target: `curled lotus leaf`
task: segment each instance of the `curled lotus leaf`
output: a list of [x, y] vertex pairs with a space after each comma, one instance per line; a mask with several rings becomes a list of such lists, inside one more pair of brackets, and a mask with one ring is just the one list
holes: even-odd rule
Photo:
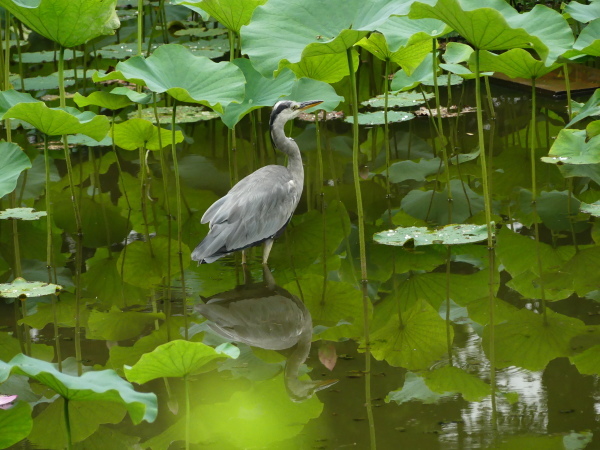
[[514, 48], [533, 48], [538, 54], [545, 64], [550, 64], [572, 47], [574, 40], [573, 34], [565, 18], [559, 13], [545, 6], [537, 5], [529, 12], [519, 13], [504, 0], [480, 0], [476, 2], [467, 0], [421, 0], [412, 4], [409, 17], [414, 19], [433, 18], [443, 21], [479, 50], [506, 50]]
[[9, 298], [32, 297], [36, 297], [54, 294], [62, 289], [62, 286], [54, 284], [36, 281], [26, 281], [25, 279], [18, 277], [10, 283], [6, 283], [0, 284], [0, 296]]
[[[516, 48], [498, 55], [485, 50], [480, 53], [480, 71], [495, 72], [500, 72], [505, 74], [512, 78], [525, 78], [527, 79], [538, 78], [552, 71], [561, 66], [561, 64], [557, 63], [546, 65], [541, 61], [536, 59], [527, 51], [520, 48]], [[475, 71], [475, 58], [473, 53], [470, 58], [470, 66], [471, 70]]]
[[32, 208], [24, 207], [18, 208], [10, 208], [6, 210], [0, 212], [0, 220], [4, 219], [5, 220], [9, 219], [18, 220], [38, 220], [42, 217], [47, 215], [46, 211], [36, 211]]
[[400, 227], [396, 229], [377, 233], [374, 236], [374, 240], [381, 244], [396, 246], [403, 246], [410, 242], [415, 246], [432, 245], [436, 244], [453, 245], [466, 244], [484, 241], [487, 239], [487, 225], [479, 225], [459, 224], [457, 225], [448, 225], [436, 230], [431, 230], [425, 227]]
[[86, 0], [0, 0], [0, 6], [9, 11], [28, 27], [45, 37], [65, 47], [72, 47], [83, 44], [99, 36], [106, 35], [112, 35], [120, 25], [115, 9], [117, 0], [94, 1]]
[[[216, 63], [205, 57], [193, 55], [190, 50], [181, 45], [175, 44], [161, 45], [150, 57], [136, 56], [118, 63], [115, 71], [103, 75], [95, 72], [93, 78], [96, 82], [116, 79], [127, 80], [139, 85], [145, 85], [152, 91], [158, 93], [166, 92], [178, 101], [202, 104], [222, 113], [225, 106], [233, 102], [242, 102], [244, 95], [245, 78], [241, 70], [235, 65], [229, 62], [222, 62]], [[184, 66], [187, 70], [175, 70]]]
[[255, 9], [250, 24], [241, 28], [242, 44], [242, 52], [247, 54], [255, 63], [257, 70], [268, 77], [287, 62], [297, 63], [306, 58], [313, 56], [342, 53], [384, 22], [393, 14], [406, 14], [412, 0], [403, 3], [392, 0], [374, 0], [367, 2], [360, 0], [332, 0], [325, 2], [318, 0], [271, 0]]

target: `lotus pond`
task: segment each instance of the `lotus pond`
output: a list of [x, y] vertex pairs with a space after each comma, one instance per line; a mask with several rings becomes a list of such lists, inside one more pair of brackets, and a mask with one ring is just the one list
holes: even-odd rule
[[[569, 75], [577, 68], [593, 70], [600, 55], [600, 2], [546, 3], [494, 0], [178, 0], [166, 1], [86, 0], [2, 0], [0, 191], [0, 448], [86, 449], [179, 448], [236, 449], [441, 448], [600, 449], [600, 119], [600, 91], [571, 92]], [[198, 267], [189, 254], [209, 230], [199, 220], [208, 207], [244, 176], [267, 164], [285, 164], [284, 156], [273, 148], [269, 133], [269, 109], [281, 99], [324, 102], [285, 127], [301, 148], [305, 169], [304, 194], [289, 227], [274, 245], [268, 267], [261, 266], [261, 248], [253, 248], [244, 267], [238, 253]], [[539, 96], [536, 85], [547, 73], [564, 81], [565, 97]], [[493, 74], [525, 80], [526, 88], [507, 88], [495, 82]]]

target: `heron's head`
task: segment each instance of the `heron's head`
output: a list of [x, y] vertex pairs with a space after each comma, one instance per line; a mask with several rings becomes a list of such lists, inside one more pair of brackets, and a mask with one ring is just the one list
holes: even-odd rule
[[276, 123], [282, 126], [288, 121], [296, 117], [299, 113], [322, 103], [322, 100], [316, 100], [300, 102], [285, 100], [276, 103], [273, 108], [270, 118], [270, 127], [272, 128]]

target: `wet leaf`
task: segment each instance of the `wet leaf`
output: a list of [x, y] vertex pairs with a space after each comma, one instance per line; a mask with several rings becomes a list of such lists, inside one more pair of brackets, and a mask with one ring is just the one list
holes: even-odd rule
[[[407, 47], [418, 42], [427, 41], [431, 50], [432, 44], [431, 42], [433, 38], [441, 37], [452, 30], [441, 21], [436, 19], [411, 19], [406, 16], [393, 15], [375, 29], [384, 35], [388, 46], [391, 52], [395, 52], [402, 47]], [[399, 64], [404, 67], [400, 62]]]
[[125, 367], [125, 375], [128, 380], [136, 383], [143, 384], [154, 379], [164, 377], [185, 377], [202, 373], [214, 369], [213, 362], [220, 359], [235, 358], [239, 355], [239, 349], [231, 344], [223, 344], [215, 349], [200, 342], [192, 342], [179, 339], [161, 345], [149, 353], [144, 354], [133, 367]]
[[[139, 148], [144, 148], [150, 150], [161, 150], [161, 143], [163, 148], [171, 145], [172, 137], [172, 131], [164, 128], [160, 128], [154, 125], [148, 120], [137, 118], [133, 118], [124, 122], [115, 124], [111, 133], [116, 145], [126, 150], [135, 150]], [[175, 143], [183, 142], [184, 138], [182, 131], [175, 130]], [[159, 131], [161, 139], [159, 141]]]
[[111, 0], [96, 2], [91, 2], [87, 0], [0, 0], [0, 5], [6, 9], [31, 29], [45, 37], [56, 42], [64, 47], [74, 47], [102, 35], [112, 35], [120, 25], [115, 9], [117, 0]]
[[[431, 51], [431, 39], [421, 39], [410, 45], [401, 47], [395, 51], [390, 50], [383, 34], [373, 33], [371, 35], [360, 40], [356, 45], [364, 48], [381, 60], [394, 62], [404, 69], [407, 73], [411, 73], [424, 59]], [[395, 19], [404, 19], [405, 22], [411, 22], [407, 17], [395, 17]], [[403, 27], [399, 27], [401, 30]]]
[[86, 339], [96, 339], [118, 341], [136, 338], [140, 336], [142, 332], [157, 320], [165, 320], [164, 313], [137, 312], [133, 311], [121, 311], [114, 306], [109, 312], [102, 312], [95, 310], [91, 311], [87, 321], [86, 334]]
[[546, 65], [554, 62], [561, 54], [570, 49], [574, 41], [572, 33], [566, 20], [557, 12], [547, 7], [538, 5], [528, 12], [520, 14], [508, 4], [501, 0], [481, 0], [474, 4], [464, 3], [459, 0], [430, 0], [426, 2], [416, 2], [412, 5], [409, 18], [435, 18], [443, 21], [475, 47], [481, 50], [506, 50], [514, 48], [534, 48]]
[[[158, 93], [166, 92], [178, 101], [203, 104], [219, 112], [223, 112], [223, 108], [232, 102], [239, 102], [243, 100], [245, 79], [240, 69], [230, 62], [215, 63], [207, 58], [200, 56], [195, 56], [186, 48], [177, 44], [161, 45], [150, 57], [135, 56], [126, 61], [118, 63], [115, 71], [104, 75], [97, 73], [92, 76], [95, 82], [117, 79], [122, 79], [146, 86], [152, 91]], [[186, 70], [173, 70], [174, 67], [185, 67]]]
[[473, 243], [483, 241], [487, 239], [487, 225], [472, 225], [463, 224], [459, 225], [447, 225], [439, 229], [433, 230], [423, 227], [400, 227], [396, 229], [377, 233], [374, 236], [374, 240], [381, 244], [397, 246], [403, 246], [408, 242], [414, 243], [414, 246], [429, 245], [434, 244], [455, 245]]
[[36, 281], [27, 281], [22, 278], [17, 278], [10, 283], [0, 284], [0, 296], [11, 298], [18, 298], [22, 296], [31, 297], [35, 297], [53, 294], [62, 288], [61, 286], [53, 284]]
[[32, 408], [29, 403], [20, 401], [14, 407], [7, 409], [0, 408], [0, 429], [3, 431], [0, 434], [0, 448], [8, 448], [17, 443], [28, 436], [31, 431], [33, 425], [33, 421], [31, 416], [32, 412]]
[[469, 373], [457, 367], [445, 366], [426, 373], [424, 377], [426, 385], [433, 391], [442, 394], [450, 392], [457, 392], [461, 394], [465, 400], [472, 402], [478, 402], [489, 395], [491, 395], [491, 386], [483, 381], [477, 376]]

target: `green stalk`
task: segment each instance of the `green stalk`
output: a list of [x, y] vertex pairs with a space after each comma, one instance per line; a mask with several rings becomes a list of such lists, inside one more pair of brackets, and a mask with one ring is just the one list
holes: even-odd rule
[[137, 56], [141, 56], [143, 52], [142, 44], [143, 46], [143, 39], [144, 17], [143, 0], [138, 0], [138, 6], [137, 29]]
[[358, 113], [358, 97], [352, 52], [352, 48], [348, 48], [347, 55], [352, 99], [353, 127], [353, 176], [357, 202], [359, 244], [361, 271], [361, 282], [363, 297], [363, 318], [365, 345], [365, 392], [367, 413], [369, 425], [371, 449], [376, 449], [376, 440], [372, 407], [371, 398], [371, 376], [370, 378], [371, 364], [368, 309], [369, 298], [367, 294], [367, 285], [368, 281], [367, 274], [364, 220], [364, 213], [363, 208], [359, 174], [359, 136]]
[[141, 210], [144, 223], [144, 227], [145, 241], [147, 243], [150, 253], [151, 258], [154, 258], [154, 254], [150, 236], [149, 228], [148, 224], [147, 203], [147, 193], [146, 174], [147, 170], [146, 165], [146, 151], [145, 147], [139, 148], [140, 172], [140, 196]]
[[184, 376], [185, 396], [185, 402], [186, 400], [185, 406], [186, 410], [185, 415], [186, 413], [185, 420], [185, 442], [186, 440], [185, 446], [186, 450], [189, 450], [190, 446], [190, 432], [191, 424], [190, 403], [189, 382], [188, 375]]
[[188, 320], [187, 301], [185, 279], [183, 260], [182, 243], [182, 208], [180, 179], [176, 148], [176, 114], [177, 100], [173, 98], [173, 109], [171, 125], [172, 129], [172, 138], [171, 145], [173, 164], [175, 175], [176, 194], [177, 204], [177, 208], [176, 212], [177, 216], [177, 228], [178, 254], [180, 266], [182, 291], [183, 295], [183, 304], [184, 326], [185, 339], [188, 339]]
[[446, 333], [448, 350], [449, 362], [450, 366], [454, 365], [453, 364], [452, 343], [450, 329], [451, 331], [450, 312], [450, 280], [451, 258], [451, 246], [447, 244], [446, 269], [446, 299], [445, 297], [446, 305]]
[[318, 207], [323, 213], [324, 211], [323, 207], [324, 203], [324, 172], [321, 140], [321, 136], [319, 115], [320, 111], [316, 111], [315, 116], [315, 124], [316, 140], [317, 148], [318, 170], [318, 177], [317, 184], [319, 187], [319, 203]]
[[389, 174], [389, 170], [391, 163], [391, 151], [389, 139], [388, 107], [389, 105], [389, 67], [390, 61], [386, 58], [384, 65], [384, 137], [386, 157], [386, 191], [388, 202], [388, 213], [390, 222], [391, 224], [391, 191]]
[[570, 79], [569, 74], [568, 63], [563, 63], [565, 78], [565, 84], [567, 96], [567, 104], [568, 114], [569, 120], [571, 120], [573, 113], [572, 114], [571, 95]]
[[63, 400], [64, 407], [63, 409], [65, 424], [66, 431], [67, 449], [70, 450], [72, 449], [72, 442], [71, 429], [69, 409], [69, 401], [67, 398], [63, 397], [62, 396]]
[[496, 380], [495, 365], [495, 324], [494, 311], [495, 307], [494, 288], [494, 269], [495, 265], [494, 260], [494, 247], [493, 232], [491, 216], [491, 201], [488, 183], [488, 177], [483, 122], [481, 94], [480, 59], [479, 49], [475, 49], [475, 57], [476, 75], [475, 79], [476, 87], [476, 110], [478, 130], [478, 137], [480, 152], [482, 176], [482, 181], [485, 213], [487, 228], [487, 239], [489, 267], [489, 279], [488, 281], [489, 289], [488, 293], [489, 297], [489, 335], [490, 345], [489, 349], [490, 371], [490, 384], [495, 387]]
[[537, 186], [535, 164], [536, 160], [535, 153], [537, 129], [536, 124], [536, 79], [532, 77], [532, 98], [530, 144], [531, 176], [532, 180], [532, 207], [534, 214], [534, 231], [536, 246], [538, 273], [539, 271], [539, 282], [541, 293], [541, 306], [544, 324], [547, 324], [546, 301], [545, 294], [545, 290], [543, 278], [543, 268], [541, 256], [539, 233], [539, 225], [537, 219]]

